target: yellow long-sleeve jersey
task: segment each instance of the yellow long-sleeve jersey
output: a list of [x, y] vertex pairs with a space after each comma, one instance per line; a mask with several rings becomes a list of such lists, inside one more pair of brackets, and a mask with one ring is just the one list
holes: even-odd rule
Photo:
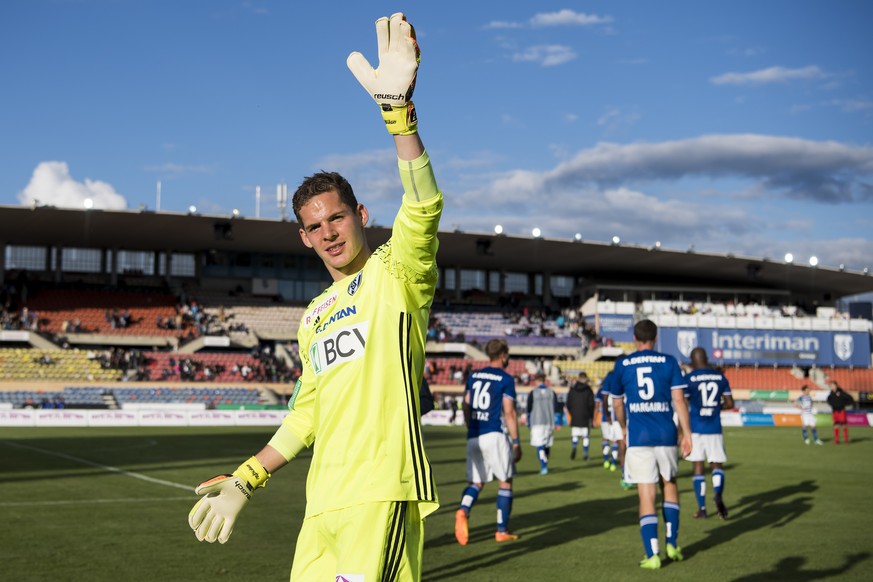
[[437, 281], [436, 253], [438, 248], [437, 231], [443, 204], [427, 154], [415, 160], [398, 162], [405, 193], [389, 241], [375, 250], [361, 271], [334, 283], [310, 303], [301, 320], [298, 339], [303, 368], [282, 427], [292, 431], [306, 446], [315, 446], [307, 483], [306, 517], [366, 502], [402, 500], [418, 501], [422, 518], [438, 508], [438, 499], [430, 464], [424, 449], [420, 425], [419, 392], [422, 379], [429, 312]]

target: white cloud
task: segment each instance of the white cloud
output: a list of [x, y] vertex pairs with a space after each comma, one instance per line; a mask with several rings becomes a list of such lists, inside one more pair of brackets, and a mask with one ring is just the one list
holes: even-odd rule
[[777, 66], [745, 73], [733, 72], [725, 73], [711, 78], [710, 82], [715, 85], [737, 85], [741, 86], [770, 84], [775, 83], [782, 83], [799, 80], [816, 80], [828, 78], [830, 76], [818, 66], [811, 65], [806, 67], [793, 69]]
[[529, 47], [522, 52], [513, 54], [513, 60], [517, 62], [535, 62], [545, 67], [561, 65], [577, 58], [577, 55], [571, 47], [563, 45], [538, 45]]
[[641, 116], [637, 110], [633, 109], [629, 110], [614, 106], [610, 106], [606, 110], [596, 121], [597, 125], [604, 127], [608, 133], [615, 133], [633, 125], [640, 120]]
[[34, 171], [29, 183], [18, 195], [18, 200], [25, 205], [48, 205], [66, 208], [82, 209], [87, 198], [93, 202], [93, 208], [102, 209], [125, 209], [128, 205], [126, 199], [116, 191], [112, 185], [103, 181], [86, 179], [82, 182], [76, 181], [70, 174], [68, 163], [59, 161], [46, 161], [39, 164]]
[[484, 28], [489, 29], [514, 29], [523, 28], [524, 26], [522, 23], [505, 21], [492, 21], [485, 25]]
[[700, 176], [712, 178], [735, 177], [758, 180], [768, 194], [778, 194], [790, 198], [830, 202], [873, 201], [873, 190], [863, 179], [873, 174], [873, 146], [857, 147], [835, 142], [750, 134], [721, 134], [667, 142], [626, 144], [601, 143], [590, 149], [582, 151], [547, 174], [544, 182], [562, 184], [595, 183], [608, 185], [630, 180], [674, 180], [691, 176]]
[[560, 26], [585, 26], [609, 23], [613, 20], [611, 16], [601, 16], [592, 14], [578, 13], [569, 9], [563, 9], [556, 12], [544, 13], [540, 13], [533, 16], [530, 20], [531, 25], [535, 27]]
[[873, 110], [873, 101], [865, 99], [839, 99], [832, 101], [832, 104], [840, 108], [843, 112], [850, 113]]
[[485, 29], [519, 29], [529, 27], [536, 28], [560, 26], [588, 26], [611, 23], [614, 19], [610, 16], [603, 16], [578, 12], [568, 9], [563, 9], [555, 12], [538, 13], [531, 17], [527, 22], [505, 21], [491, 21], [484, 26]]

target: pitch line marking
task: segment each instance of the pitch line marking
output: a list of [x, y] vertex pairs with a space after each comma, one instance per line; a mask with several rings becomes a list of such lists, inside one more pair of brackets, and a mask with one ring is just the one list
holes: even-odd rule
[[138, 479], [152, 483], [193, 492], [193, 488], [190, 486], [151, 477], [141, 474], [106, 465], [60, 452], [22, 444], [9, 441], [0, 441], [7, 445], [58, 457], [81, 464], [101, 469], [110, 472]]
[[191, 501], [191, 496], [183, 497], [151, 498], [130, 498], [108, 499], [88, 499], [66, 500], [44, 501], [6, 502], [0, 502], [0, 507], [14, 507], [49, 506], [72, 505], [95, 504], [126, 503], [149, 503], [180, 500]]

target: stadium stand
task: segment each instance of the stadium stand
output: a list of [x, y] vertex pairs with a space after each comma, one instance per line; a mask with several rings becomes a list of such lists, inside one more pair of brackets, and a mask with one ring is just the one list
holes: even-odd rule
[[103, 368], [98, 360], [89, 357], [89, 353], [81, 350], [43, 350], [28, 348], [0, 348], [0, 379], [7, 381], [40, 380], [47, 381], [77, 380], [96, 381], [120, 381], [123, 375], [121, 370]]

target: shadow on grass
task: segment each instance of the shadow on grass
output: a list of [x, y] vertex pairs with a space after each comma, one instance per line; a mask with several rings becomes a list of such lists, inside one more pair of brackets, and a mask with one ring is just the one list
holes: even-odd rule
[[[428, 569], [421, 580], [430, 582], [463, 575], [467, 579], [475, 579], [477, 571], [485, 571], [508, 560], [525, 556], [537, 551], [562, 545], [592, 536], [596, 536], [612, 529], [623, 527], [637, 519], [638, 501], [636, 495], [616, 498], [594, 499], [513, 517], [512, 530], [522, 534], [520, 541], [492, 545], [492, 550], [467, 557], [462, 563], [451, 563]], [[483, 519], [486, 523], [470, 529], [470, 544], [491, 540], [493, 544], [494, 526], [492, 519]], [[426, 543], [428, 548], [457, 543], [452, 532], [448, 533]], [[567, 484], [529, 492], [538, 496], [546, 494], [546, 490], [565, 490], [578, 488], [579, 484]], [[493, 506], [489, 503], [486, 511], [490, 514]]]
[[841, 565], [833, 568], [825, 568], [806, 571], [803, 567], [808, 558], [801, 556], [790, 556], [782, 559], [767, 571], [736, 578], [733, 582], [751, 582], [777, 580], [788, 580], [800, 582], [834, 578], [843, 575], [860, 563], [869, 560], [871, 553], [865, 551], [845, 556]]
[[729, 507], [730, 517], [718, 527], [709, 531], [703, 539], [682, 547], [686, 559], [719, 545], [726, 543], [750, 532], [763, 528], [781, 528], [808, 512], [812, 507], [812, 494], [819, 488], [815, 481], [807, 480], [798, 483], [743, 497], [735, 504]]

